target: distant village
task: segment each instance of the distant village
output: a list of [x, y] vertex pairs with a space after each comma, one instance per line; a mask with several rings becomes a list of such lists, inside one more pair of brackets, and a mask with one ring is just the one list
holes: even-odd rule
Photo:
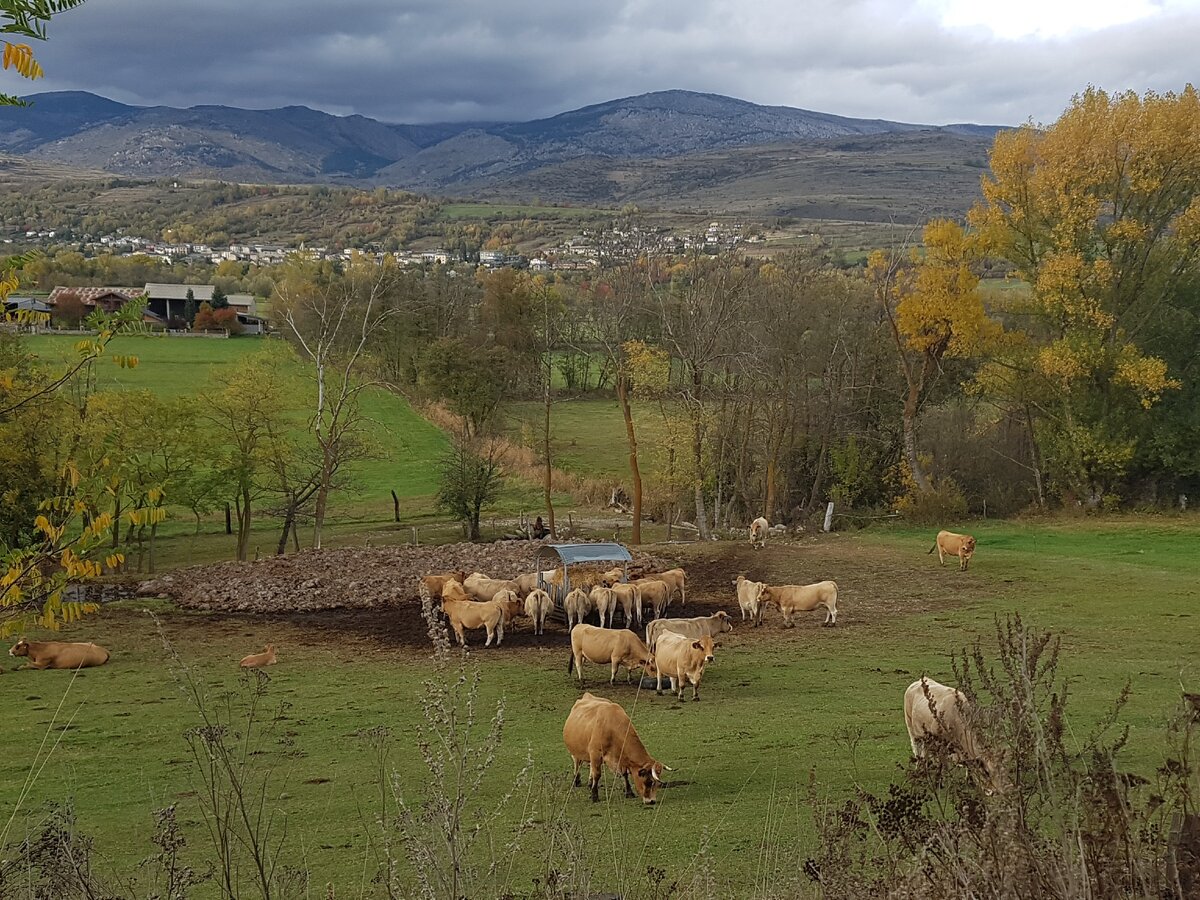
[[402, 265], [417, 266], [474, 263], [489, 269], [514, 268], [545, 272], [585, 271], [600, 266], [603, 262], [645, 256], [655, 257], [676, 256], [692, 252], [717, 253], [763, 241], [757, 230], [747, 237], [748, 225], [712, 222], [699, 232], [675, 234], [667, 229], [633, 225], [586, 230], [541, 249], [531, 256], [508, 249], [491, 249], [465, 254], [440, 248], [384, 252], [370, 246], [360, 249], [336, 249], [304, 243], [297, 245], [248, 242], [219, 247], [201, 243], [172, 243], [133, 235], [111, 234], [81, 241], [52, 230], [28, 230], [3, 239], [3, 243], [31, 246], [71, 245], [86, 257], [105, 255], [131, 256], [138, 255], [159, 259], [169, 264], [218, 264], [228, 261], [264, 266], [279, 265], [296, 253], [317, 260], [349, 260], [357, 254], [374, 255], [378, 261], [389, 255]]

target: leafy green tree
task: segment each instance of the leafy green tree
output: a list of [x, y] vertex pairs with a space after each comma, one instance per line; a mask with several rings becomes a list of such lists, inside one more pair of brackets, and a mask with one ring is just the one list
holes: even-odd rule
[[208, 302], [211, 309], [216, 310], [226, 309], [230, 306], [226, 295], [219, 285], [213, 287], [211, 298]]
[[504, 480], [502, 468], [502, 445], [499, 439], [490, 435], [472, 435], [464, 429], [452, 436], [450, 447], [439, 462], [437, 504], [467, 526], [469, 541], [480, 540], [480, 520], [483, 509], [493, 503], [499, 496]]

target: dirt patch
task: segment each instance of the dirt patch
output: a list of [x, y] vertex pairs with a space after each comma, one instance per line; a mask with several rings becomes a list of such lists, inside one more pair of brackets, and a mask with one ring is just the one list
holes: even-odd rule
[[[417, 597], [417, 580], [426, 574], [449, 571], [482, 572], [497, 578], [510, 578], [532, 570], [538, 542], [514, 541], [489, 544], [463, 543], [422, 547], [347, 548], [311, 551], [243, 563], [234, 562], [186, 568], [142, 583], [137, 591], [140, 596], [167, 596], [184, 608], [226, 612], [268, 614], [304, 613], [340, 609], [376, 610], [410, 602]], [[663, 559], [642, 551], [636, 551], [630, 573], [670, 567]]]

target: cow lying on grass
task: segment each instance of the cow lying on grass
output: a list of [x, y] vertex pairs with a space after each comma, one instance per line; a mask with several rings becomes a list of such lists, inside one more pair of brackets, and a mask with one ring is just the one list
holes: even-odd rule
[[624, 777], [626, 797], [636, 796], [629, 780], [646, 805], [654, 805], [662, 772], [671, 770], [649, 755], [623, 708], [614, 702], [586, 693], [571, 708], [563, 730], [563, 740], [574, 764], [574, 786], [581, 786], [580, 769], [584, 762], [588, 762], [590, 773], [589, 782], [592, 802], [599, 802], [599, 786], [602, 767], [607, 765], [612, 772]]
[[761, 597], [763, 603], [773, 603], [778, 606], [783, 616], [785, 627], [794, 627], [794, 615], [798, 612], [808, 612], [823, 606], [828, 611], [823, 626], [836, 626], [838, 588], [834, 581], [828, 580], [809, 585], [784, 585], [780, 586], [766, 585]]
[[943, 530], [937, 534], [934, 546], [926, 554], [930, 554], [937, 550], [940, 564], [945, 566], [945, 555], [958, 557], [960, 564], [960, 571], [966, 571], [975, 550], [976, 541], [973, 536], [955, 533]]
[[69, 642], [31, 642], [22, 638], [8, 651], [12, 657], [27, 657], [29, 662], [18, 668], [43, 670], [48, 669], [74, 669], [104, 665], [110, 660], [109, 650], [93, 643]]
[[260, 653], [247, 655], [240, 662], [240, 668], [256, 668], [277, 664], [277, 659], [274, 645], [269, 643], [265, 646], [264, 651]]

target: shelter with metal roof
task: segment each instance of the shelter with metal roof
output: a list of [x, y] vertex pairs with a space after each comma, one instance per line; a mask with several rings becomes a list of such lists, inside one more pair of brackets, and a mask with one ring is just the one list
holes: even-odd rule
[[[619, 543], [585, 543], [580, 544], [549, 544], [541, 546], [535, 556], [535, 569], [538, 573], [538, 585], [549, 593], [554, 600], [556, 607], [560, 607], [567, 593], [571, 590], [570, 577], [570, 566], [593, 563], [621, 563], [625, 581], [628, 576], [628, 564], [633, 558], [629, 550]], [[563, 568], [562, 585], [549, 585], [544, 582], [542, 573], [548, 570]]]

